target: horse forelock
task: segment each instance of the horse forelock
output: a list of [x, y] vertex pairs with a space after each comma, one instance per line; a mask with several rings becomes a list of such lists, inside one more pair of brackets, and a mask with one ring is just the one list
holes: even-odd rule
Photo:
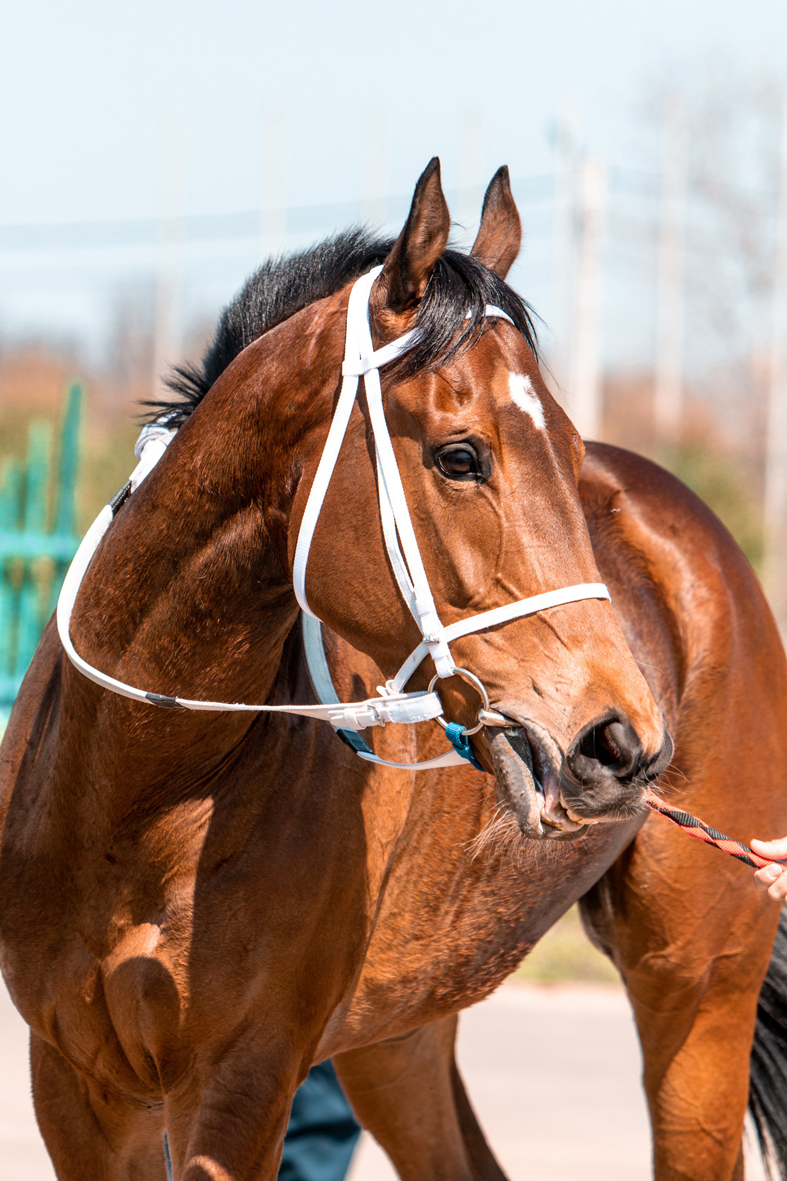
[[[252, 276], [220, 316], [214, 338], [199, 364], [173, 367], [166, 382], [173, 396], [146, 402], [151, 419], [166, 414], [171, 427], [179, 428], [187, 420], [226, 368], [249, 344], [308, 306], [335, 293], [386, 259], [395, 242], [371, 236], [365, 228], [357, 227], [333, 236], [303, 252], [268, 259]], [[487, 326], [486, 305], [493, 304], [508, 314], [536, 357], [537, 341], [531, 308], [502, 279], [473, 257], [448, 248], [437, 261], [417, 310], [414, 324], [422, 331], [418, 344], [391, 368], [404, 377], [447, 362], [475, 342]]]

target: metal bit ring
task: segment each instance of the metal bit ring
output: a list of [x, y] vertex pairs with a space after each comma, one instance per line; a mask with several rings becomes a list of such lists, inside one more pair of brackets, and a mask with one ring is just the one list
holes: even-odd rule
[[[460, 677], [473, 686], [482, 698], [482, 712], [488, 712], [490, 707], [489, 697], [485, 687], [478, 677], [468, 670], [456, 667], [452, 674]], [[485, 723], [481, 720], [472, 728], [463, 730], [463, 734], [466, 738], [481, 730]], [[431, 693], [439, 677], [435, 674], [430, 683], [427, 691]], [[434, 719], [445, 729], [448, 724], [441, 715]]]

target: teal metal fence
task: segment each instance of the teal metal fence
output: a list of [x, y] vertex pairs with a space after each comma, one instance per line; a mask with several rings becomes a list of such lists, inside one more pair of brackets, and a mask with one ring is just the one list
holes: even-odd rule
[[52, 423], [35, 419], [29, 426], [27, 459], [23, 461], [10, 458], [0, 461], [0, 732], [46, 623], [54, 609], [64, 576], [80, 542], [76, 532], [76, 488], [79, 458], [79, 431], [83, 394], [81, 383], [74, 381], [68, 389], [55, 462]]

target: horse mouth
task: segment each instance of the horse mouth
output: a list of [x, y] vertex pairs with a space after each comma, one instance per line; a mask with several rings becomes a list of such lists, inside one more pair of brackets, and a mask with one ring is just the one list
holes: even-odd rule
[[487, 739], [492, 759], [499, 802], [514, 814], [523, 836], [535, 839], [572, 840], [585, 834], [591, 821], [576, 816], [562, 798], [559, 773], [546, 753], [542, 742], [536, 740], [523, 725], [495, 731]]

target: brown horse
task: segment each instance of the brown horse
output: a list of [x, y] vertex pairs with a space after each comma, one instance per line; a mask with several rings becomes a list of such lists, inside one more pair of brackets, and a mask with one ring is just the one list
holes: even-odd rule
[[[19, 696], [3, 747], [4, 825], [0, 871], [3, 973], [31, 1029], [34, 1093], [39, 1120], [60, 1179], [164, 1177], [161, 1132], [167, 1129], [177, 1179], [273, 1178], [292, 1093], [312, 1062], [333, 1054], [354, 1106], [407, 1177], [500, 1177], [473, 1117], [452, 1060], [453, 1014], [491, 991], [574, 899], [585, 895], [593, 926], [622, 969], [641, 1027], [659, 1178], [742, 1178], [740, 1147], [754, 1015], [778, 915], [739, 868], [642, 815], [644, 786], [670, 758], [660, 712], [629, 652], [622, 626], [677, 740], [675, 793], [738, 836], [781, 830], [786, 813], [771, 769], [782, 766], [781, 721], [787, 687], [775, 630], [748, 567], [713, 518], [664, 473], [617, 451], [591, 449], [581, 473], [582, 445], [539, 377], [525, 308], [501, 280], [519, 246], [519, 224], [503, 172], [492, 182], [473, 258], [446, 249], [449, 222], [435, 164], [420, 180], [404, 231], [391, 247], [348, 236], [258, 277], [226, 317], [174, 441], [158, 466], [121, 509], [90, 568], [71, 625], [77, 649], [104, 671], [162, 694], [275, 702], [304, 701], [309, 693], [290, 573], [298, 528], [337, 393], [349, 284], [384, 259], [370, 307], [376, 345], [417, 324], [425, 333], [415, 354], [384, 376], [386, 414], [439, 613], [450, 620], [544, 590], [605, 576], [616, 605], [584, 600], [457, 641], [453, 647], [512, 725], [476, 735], [474, 752], [494, 777], [463, 767], [417, 775], [364, 764], [322, 724], [278, 716], [168, 713], [106, 693], [70, 667], [50, 626]], [[328, 655], [342, 700], [364, 696], [414, 648], [419, 633], [400, 599], [382, 541], [366, 406], [356, 408], [311, 550], [308, 599], [329, 626]], [[446, 747], [439, 730], [389, 727], [373, 736], [376, 753], [402, 762], [432, 756]], [[441, 690], [447, 714], [469, 725], [478, 709], [468, 685], [452, 680]], [[482, 319], [487, 303], [502, 309], [515, 323]]]

